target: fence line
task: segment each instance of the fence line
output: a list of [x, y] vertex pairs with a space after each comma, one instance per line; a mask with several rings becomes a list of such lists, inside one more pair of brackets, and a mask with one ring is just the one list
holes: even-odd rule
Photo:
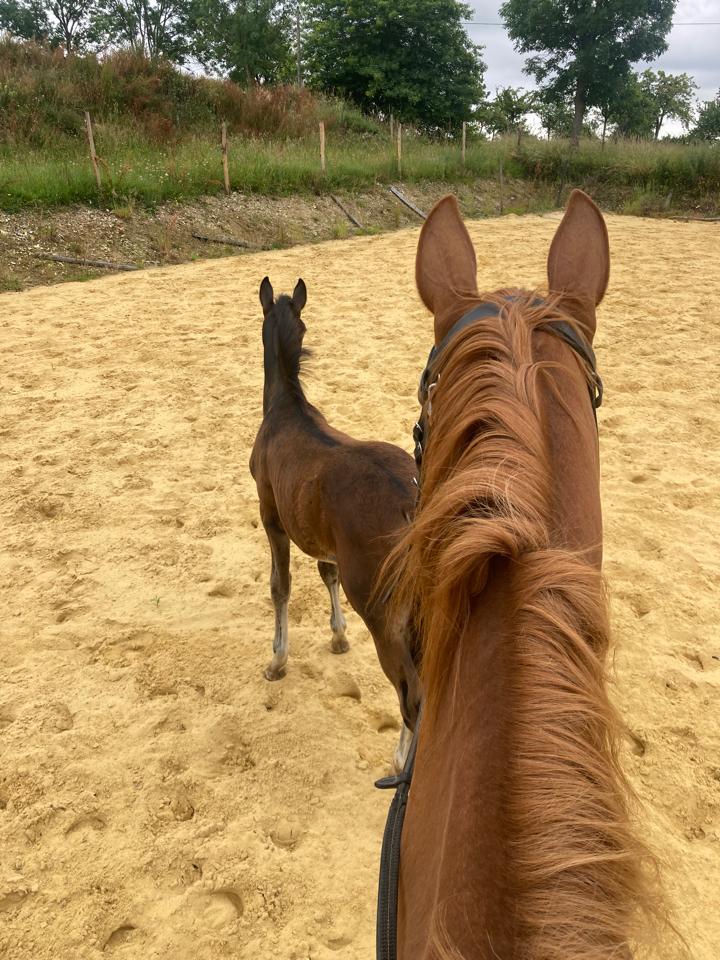
[[230, 186], [228, 162], [228, 148], [227, 123], [223, 120], [221, 128], [222, 161], [223, 165], [224, 184], [226, 196], [230, 194]]
[[93, 132], [92, 123], [89, 111], [84, 111], [86, 130], [89, 146], [90, 157], [97, 185], [98, 191], [102, 189], [101, 178], [95, 146]]

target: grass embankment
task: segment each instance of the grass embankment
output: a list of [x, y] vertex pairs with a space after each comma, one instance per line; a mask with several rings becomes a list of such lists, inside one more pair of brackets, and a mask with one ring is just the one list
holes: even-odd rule
[[[46, 206], [83, 203], [119, 206], [130, 203], [152, 204], [222, 192], [223, 184], [219, 137], [220, 119], [226, 119], [230, 134], [229, 173], [233, 190], [276, 196], [308, 191], [357, 190], [398, 179], [397, 163], [388, 128], [341, 102], [292, 88], [244, 90], [231, 83], [187, 76], [165, 63], [153, 64], [125, 52], [99, 61], [93, 56], [64, 59], [56, 51], [4, 41], [0, 43], [0, 209], [13, 210], [27, 205]], [[667, 202], [667, 197], [715, 209], [720, 195], [720, 146], [671, 144], [586, 142], [572, 151], [565, 142], [527, 139], [518, 147], [512, 138], [492, 142], [471, 138], [464, 168], [456, 140], [432, 141], [412, 134], [404, 140], [402, 178], [405, 182], [430, 181], [460, 182], [478, 178], [497, 178], [501, 161], [506, 176], [561, 186], [632, 188], [632, 197], [624, 203], [628, 212], [646, 212]], [[103, 187], [99, 193], [88, 157], [83, 120], [84, 109], [92, 112]], [[319, 169], [318, 121], [324, 121], [327, 134], [327, 174]]]

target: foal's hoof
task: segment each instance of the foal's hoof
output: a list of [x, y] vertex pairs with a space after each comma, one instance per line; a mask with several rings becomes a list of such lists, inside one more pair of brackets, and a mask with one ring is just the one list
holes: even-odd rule
[[350, 648], [349, 642], [343, 637], [341, 638], [334, 638], [331, 642], [331, 649], [334, 654], [342, 654], [347, 652]]
[[275, 668], [271, 663], [263, 670], [264, 677], [269, 681], [274, 681], [282, 679], [285, 675], [286, 672], [284, 667]]

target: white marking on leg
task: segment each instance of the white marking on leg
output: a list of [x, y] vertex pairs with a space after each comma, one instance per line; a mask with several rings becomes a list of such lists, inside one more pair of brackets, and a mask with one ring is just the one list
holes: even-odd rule
[[334, 652], [345, 652], [350, 648], [346, 636], [346, 621], [341, 608], [339, 590], [339, 582], [336, 578], [329, 586], [329, 590], [331, 601], [331, 615], [330, 622], [333, 635], [332, 648]]
[[272, 680], [279, 679], [282, 675], [288, 659], [289, 644], [288, 639], [289, 630], [288, 623], [288, 612], [289, 602], [285, 600], [277, 603], [275, 610], [275, 633], [273, 641], [273, 659], [265, 670], [266, 679]]

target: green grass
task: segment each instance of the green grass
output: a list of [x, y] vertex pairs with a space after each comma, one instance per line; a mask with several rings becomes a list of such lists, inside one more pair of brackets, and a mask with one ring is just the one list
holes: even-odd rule
[[720, 191], [720, 144], [687, 144], [639, 141], [606, 142], [604, 148], [598, 140], [586, 141], [575, 151], [565, 143], [527, 140], [515, 157], [521, 175], [527, 179], [536, 178], [552, 182], [579, 183], [591, 181], [658, 191], [676, 190], [695, 195]]
[[[84, 143], [61, 139], [52, 150], [0, 146], [0, 208], [6, 210], [85, 203], [115, 208], [129, 216], [135, 204], [150, 206], [169, 200], [187, 199], [223, 192], [221, 156], [218, 144], [208, 137], [196, 136], [176, 144], [161, 146], [111, 124], [97, 124], [96, 145], [101, 161], [102, 188], [99, 194]], [[692, 198], [716, 197], [720, 192], [720, 146], [708, 145], [608, 143], [604, 149], [591, 140], [574, 151], [567, 144], [528, 139], [518, 148], [513, 140], [475, 141], [468, 146], [466, 167], [462, 169], [458, 146], [451, 142], [436, 142], [413, 137], [404, 142], [402, 180], [408, 182], [433, 181], [460, 182], [478, 178], [497, 178], [501, 159], [506, 177], [595, 189], [599, 184], [633, 188], [644, 193], [662, 195], [672, 191]], [[281, 140], [264, 137], [235, 137], [230, 140], [229, 167], [232, 190], [276, 196], [298, 193], [323, 193], [338, 189], [359, 190], [399, 180], [393, 146], [386, 135], [337, 133], [327, 135], [327, 174], [320, 171], [318, 140], [315, 136]]]
[[[123, 211], [135, 202], [150, 206], [166, 200], [191, 198], [223, 191], [221, 156], [217, 144], [205, 138], [194, 138], [170, 148], [162, 148], [135, 137], [124, 142], [114, 135], [105, 140], [100, 125], [96, 131], [96, 147], [101, 160], [102, 190], [98, 193], [91, 165], [83, 145], [67, 144], [55, 151], [0, 149], [0, 208], [10, 210], [29, 205], [45, 206], [84, 203], [116, 206]], [[317, 138], [278, 141], [258, 138], [231, 139], [229, 154], [230, 179], [233, 190], [275, 196], [303, 192], [325, 192], [339, 188], [353, 190], [399, 179], [392, 146], [386, 138], [372, 137], [363, 138], [344, 135], [341, 139], [327, 138], [327, 174], [321, 174]], [[462, 171], [457, 147], [409, 139], [404, 148], [403, 171], [404, 180], [453, 180], [497, 175], [500, 155], [508, 159], [508, 147], [503, 144], [486, 144], [469, 152], [466, 172]]]

